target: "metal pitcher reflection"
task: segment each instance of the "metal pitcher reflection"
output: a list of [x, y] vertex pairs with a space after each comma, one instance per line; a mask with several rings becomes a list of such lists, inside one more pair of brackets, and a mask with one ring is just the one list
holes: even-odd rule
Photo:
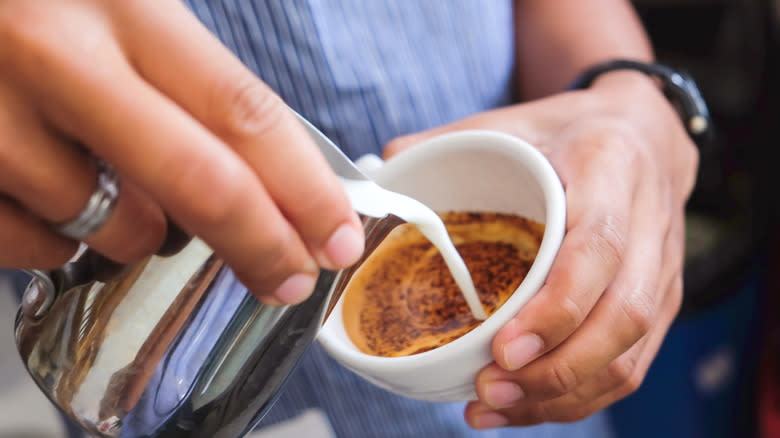
[[[21, 358], [36, 383], [55, 404], [89, 434], [105, 437], [241, 437], [250, 431], [263, 417], [304, 351], [312, 342], [360, 261], [347, 271], [321, 271], [313, 295], [300, 305], [280, 307], [264, 306], [234, 278], [230, 270], [201, 240], [193, 239], [184, 249], [169, 257], [153, 256], [134, 266], [118, 266], [89, 250], [60, 269], [46, 272], [37, 271], [27, 288], [15, 324], [15, 335]], [[362, 217], [367, 240], [364, 260], [401, 220], [391, 215], [383, 218]]]

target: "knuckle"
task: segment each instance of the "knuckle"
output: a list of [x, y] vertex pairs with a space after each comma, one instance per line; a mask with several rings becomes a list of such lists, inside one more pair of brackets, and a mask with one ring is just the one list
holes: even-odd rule
[[620, 266], [623, 262], [625, 253], [625, 235], [626, 225], [623, 220], [613, 215], [606, 215], [599, 218], [591, 227], [588, 243], [588, 252], [596, 255], [607, 264], [614, 267]]
[[556, 304], [555, 308], [559, 309], [555, 318], [561, 329], [561, 331], [565, 331], [567, 334], [573, 332], [582, 324], [586, 317], [586, 311], [574, 300], [568, 295], [561, 298]]
[[575, 370], [566, 362], [563, 362], [553, 366], [549, 369], [547, 378], [545, 379], [550, 392], [555, 397], [560, 397], [573, 391], [580, 385], [580, 380]]
[[626, 328], [626, 332], [628, 335], [629, 343], [632, 344], [647, 334], [653, 324], [655, 315], [655, 305], [654, 294], [643, 289], [639, 289], [620, 301], [621, 310], [625, 316], [629, 324]]
[[227, 226], [231, 221], [239, 204], [237, 188], [229, 184], [225, 184], [218, 186], [214, 186], [214, 190], [211, 194], [203, 196], [194, 209], [194, 215], [201, 226], [205, 228], [209, 228]]
[[632, 354], [626, 354], [612, 361], [607, 367], [607, 373], [612, 385], [617, 388], [622, 387], [628, 383], [631, 382], [637, 367], [637, 362], [636, 357]]
[[644, 379], [644, 375], [640, 373], [636, 373], [636, 374], [627, 379], [621, 387], [617, 394], [620, 399], [624, 398], [636, 392], [640, 388], [642, 384]]
[[209, 228], [227, 226], [232, 220], [240, 204], [239, 194], [239, 190], [236, 186], [229, 183], [212, 185], [212, 192], [204, 195], [193, 209], [193, 214], [200, 225], [205, 228]]
[[625, 148], [625, 143], [620, 135], [619, 135], [613, 130], [601, 130], [584, 137], [595, 154], [606, 157], [611, 157], [621, 154]]
[[619, 123], [612, 120], [601, 120], [607, 127], [585, 135], [578, 140], [577, 150], [584, 155], [584, 162], [593, 166], [592, 171], [603, 172], [605, 165], [609, 167], [620, 167], [634, 169], [641, 163], [641, 156], [633, 131], [623, 123]]
[[277, 95], [271, 91], [269, 87], [262, 82], [253, 78], [235, 86], [217, 87], [218, 93], [215, 99], [219, 104], [214, 106], [217, 112], [214, 116], [216, 123], [218, 134], [229, 139], [242, 139], [255, 136], [261, 136], [278, 125], [284, 114], [285, 107]]
[[185, 209], [189, 215], [187, 219], [194, 222], [201, 229], [209, 229], [215, 227], [227, 226], [234, 220], [237, 213], [241, 211], [243, 198], [247, 189], [244, 178], [240, 177], [240, 172], [230, 166], [220, 162], [207, 163], [205, 159], [192, 158], [186, 166], [177, 166], [181, 171], [167, 174], [167, 179], [175, 189], [175, 193], [180, 194], [179, 199], [188, 200], [196, 199], [198, 202], [187, 202]]
[[635, 366], [631, 375], [625, 377], [623, 381], [618, 385], [614, 393], [617, 399], [622, 399], [636, 392], [641, 386], [643, 382], [644, 378], [644, 373], [638, 372]]

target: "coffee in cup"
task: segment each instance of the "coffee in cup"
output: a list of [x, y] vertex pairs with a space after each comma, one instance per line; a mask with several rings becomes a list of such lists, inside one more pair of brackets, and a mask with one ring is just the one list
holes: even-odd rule
[[[343, 321], [346, 332], [356, 347], [366, 354], [389, 357], [407, 356], [428, 351], [446, 344], [464, 335], [479, 325], [436, 247], [412, 224], [403, 224], [392, 231], [353, 275], [344, 293]], [[518, 215], [486, 212], [449, 212], [440, 214], [459, 253], [466, 263], [487, 314], [492, 315], [514, 292], [526, 276], [535, 258], [544, 234], [544, 225]]]
[[[369, 173], [373, 180], [386, 189], [412, 197], [438, 212], [493, 212], [508, 215], [518, 215], [544, 225], [543, 237], [529, 270], [503, 304], [488, 318], [457, 338], [430, 350], [409, 355], [389, 357], [366, 353], [356, 346], [345, 327], [350, 314], [359, 316], [359, 311], [345, 308], [347, 291], [342, 295], [318, 335], [318, 342], [339, 363], [377, 386], [406, 397], [437, 402], [473, 400], [477, 399], [475, 381], [479, 371], [494, 360], [491, 347], [496, 335], [542, 287], [565, 234], [566, 212], [565, 193], [554, 169], [539, 150], [518, 138], [491, 131], [459, 131], [431, 138], [399, 153]], [[362, 266], [362, 262], [352, 269], [340, 272], [340, 278], [347, 285]], [[457, 242], [468, 264], [475, 264], [461, 242]], [[486, 276], [474, 270], [475, 277]], [[479, 290], [481, 280], [474, 278]], [[359, 289], [355, 281], [353, 293]], [[451, 311], [450, 306], [441, 310]]]

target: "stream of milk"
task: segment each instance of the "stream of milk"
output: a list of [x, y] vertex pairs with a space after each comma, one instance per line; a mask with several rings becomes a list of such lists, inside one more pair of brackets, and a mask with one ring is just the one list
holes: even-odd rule
[[358, 212], [369, 216], [378, 217], [394, 214], [409, 223], [416, 225], [423, 235], [430, 240], [432, 244], [438, 248], [456, 283], [459, 287], [474, 317], [479, 320], [485, 320], [487, 315], [480, 301], [472, 279], [465, 263], [457, 251], [448, 234], [445, 226], [438, 214], [424, 204], [407, 196], [387, 190], [370, 180], [354, 180], [341, 178], [353, 207]]

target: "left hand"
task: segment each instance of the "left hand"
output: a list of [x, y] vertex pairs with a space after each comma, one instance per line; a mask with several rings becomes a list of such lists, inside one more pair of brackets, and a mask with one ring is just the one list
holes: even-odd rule
[[468, 404], [464, 417], [476, 429], [580, 420], [637, 390], [681, 304], [684, 249], [684, 206], [694, 186], [699, 154], [673, 109], [651, 80], [635, 72], [614, 72], [603, 76], [586, 90], [563, 93], [543, 99], [482, 113], [446, 126], [393, 140], [385, 149], [386, 158], [436, 134], [465, 129], [491, 129], [515, 135], [538, 147], [548, 158], [564, 183], [567, 202], [567, 233], [543, 288], [495, 337], [492, 347], [495, 362], [482, 369], [476, 381], [479, 400]]

